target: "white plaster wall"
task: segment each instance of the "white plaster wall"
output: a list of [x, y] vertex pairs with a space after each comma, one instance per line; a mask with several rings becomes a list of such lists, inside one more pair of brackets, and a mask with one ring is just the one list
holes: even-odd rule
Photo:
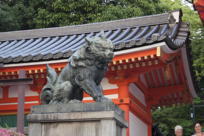
[[131, 112], [129, 112], [129, 126], [130, 136], [148, 136], [148, 125], [141, 120]]
[[103, 90], [113, 89], [117, 89], [119, 87], [115, 84], [112, 84], [108, 82], [108, 78], [103, 78], [103, 81], [102, 79], [101, 83]]
[[131, 83], [129, 86], [129, 89], [130, 93], [134, 95], [142, 104], [146, 106], [146, 104], [145, 97], [143, 93], [135, 84]]
[[[11, 86], [9, 89], [9, 96], [10, 98], [17, 97], [18, 97], [18, 92], [17, 94], [18, 87], [16, 86]], [[38, 93], [36, 92], [31, 91], [29, 86], [27, 84], [26, 87], [25, 96], [38, 96]]]
[[0, 86], [0, 99], [3, 98], [3, 90]]

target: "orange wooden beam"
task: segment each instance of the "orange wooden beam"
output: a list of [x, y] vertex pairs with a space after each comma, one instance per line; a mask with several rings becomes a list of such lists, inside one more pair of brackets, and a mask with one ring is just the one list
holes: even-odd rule
[[[12, 104], [14, 105], [0, 105], [0, 113], [3, 112], [16, 111], [17, 110], [17, 106], [19, 105], [15, 104]], [[25, 110], [30, 110], [31, 107], [35, 105], [40, 105], [36, 103], [32, 103], [30, 104], [25, 104]]]
[[148, 89], [148, 87], [142, 82], [140, 78], [139, 77], [138, 81], [134, 82], [137, 87], [143, 92], [145, 96], [149, 96], [150, 95]]
[[147, 105], [147, 109], [151, 109], [151, 106], [158, 103], [158, 102], [157, 98], [153, 97], [150, 92], [149, 88], [146, 87], [143, 82], [139, 79], [136, 83], [135, 81], [136, 86], [143, 92], [145, 96], [145, 100]]
[[[146, 57], [149, 56], [156, 56], [156, 49], [152, 49], [150, 50], [146, 50], [138, 52], [129, 53], [116, 56], [113, 59], [113, 61], [121, 61], [130, 59], [135, 58], [143, 57], [146, 56]], [[46, 67], [46, 65], [44, 64], [37, 65], [33, 64], [35, 65], [24, 66], [8, 67], [2, 67], [0, 68], [0, 72], [16, 72], [20, 70], [20, 69], [22, 70], [29, 71], [33, 71], [40, 70], [45, 71]], [[58, 68], [62, 68], [66, 66], [68, 62], [62, 62], [60, 63], [53, 63], [49, 64], [49, 65], [57, 70]]]
[[138, 52], [129, 53], [121, 55], [115, 56], [113, 59], [113, 61], [125, 60], [133, 58], [137, 58], [147, 56], [156, 55], [156, 49], [152, 49], [150, 50], [146, 50]]
[[116, 84], [119, 86], [121, 86], [121, 84], [128, 84], [134, 82], [136, 82], [138, 79], [138, 75], [137, 73], [133, 73], [125, 72], [127, 73], [123, 72], [119, 72], [115, 73], [111, 75], [107, 75], [106, 77], [108, 77], [109, 81], [109, 83]]
[[[106, 76], [113, 75], [117, 72], [116, 71], [121, 73], [122, 72], [126, 73], [130, 73], [130, 75], [134, 73], [135, 75], [135, 73], [139, 74], [151, 71], [157, 69], [163, 68], [165, 65], [164, 63], [160, 63], [158, 64], [148, 65], [131, 68], [126, 69], [118, 69], [118, 66], [122, 67], [121, 68], [124, 66], [122, 65], [118, 65], [114, 66], [112, 66], [116, 69], [112, 71], [113, 70], [110, 70], [106, 72]], [[132, 65], [136, 65], [135, 63]]]
[[180, 92], [184, 91], [185, 87], [184, 85], [177, 85], [173, 86], [169, 86], [154, 88], [150, 88], [149, 91], [152, 96], [156, 97], [160, 97], [165, 96], [172, 93]]
[[152, 73], [155, 78], [156, 81], [155, 84], [157, 87], [161, 86], [161, 83], [159, 79], [159, 76], [156, 70], [153, 70]]
[[172, 64], [170, 66], [170, 71], [172, 79], [172, 84], [175, 85], [176, 85], [176, 79], [175, 75]]
[[159, 72], [161, 79], [161, 85], [164, 86], [166, 85], [166, 81], [164, 75], [163, 68], [162, 68], [158, 70], [160, 71]]
[[142, 109], [138, 104], [133, 101], [131, 101], [130, 106], [130, 111], [131, 111], [137, 116], [145, 122], [145, 123], [150, 124], [152, 123], [152, 120], [150, 114]]
[[152, 71], [150, 71], [147, 73], [150, 79], [149, 82], [151, 82], [152, 87], [156, 87], [156, 84], [153, 78]]
[[147, 106], [146, 106], [139, 101], [133, 94], [129, 93], [130, 100], [133, 101], [135, 102], [133, 103], [135, 103], [143, 109], [143, 111], [148, 112], [147, 110]]
[[[46, 66], [45, 64], [41, 64], [39, 65], [35, 65], [23, 66], [9, 67], [2, 67], [0, 68], [0, 72], [15, 72], [21, 70], [29, 71], [33, 71], [33, 73], [35, 73], [34, 71], [39, 70], [41, 69], [45, 71], [46, 67]], [[61, 63], [55, 63], [49, 64], [51, 67], [56, 68], [61, 68], [65, 66], [66, 66], [67, 62], [63, 62]]]
[[[17, 103], [17, 99], [19, 98], [3, 98], [5, 99], [0, 99], [0, 103]], [[40, 101], [40, 100], [39, 96], [28, 96], [26, 97], [25, 98], [25, 102], [36, 101]]]
[[171, 73], [170, 64], [167, 64], [165, 68], [164, 66], [164, 76], [166, 79], [169, 86], [172, 85], [172, 77]]
[[29, 85], [31, 90], [31, 91], [36, 92], [40, 94], [42, 89], [45, 84], [45, 82], [41, 82], [43, 83], [41, 84], [34, 83], [33, 85]]
[[157, 47], [157, 57], [164, 63], [168, 63], [174, 59], [178, 56], [178, 55], [177, 51], [176, 53], [167, 53], [163, 51], [162, 47]]
[[144, 78], [147, 83], [147, 87], [149, 88], [153, 87], [153, 86], [149, 80], [148, 76], [146, 75], [149, 73], [145, 72], [147, 73], [144, 73]]

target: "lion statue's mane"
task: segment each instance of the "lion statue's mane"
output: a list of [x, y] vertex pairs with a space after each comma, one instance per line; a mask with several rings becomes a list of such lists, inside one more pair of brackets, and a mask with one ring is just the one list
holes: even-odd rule
[[105, 38], [102, 33], [100, 37], [85, 38], [86, 44], [76, 51], [68, 60], [69, 63], [62, 69], [61, 73], [57, 74], [54, 69], [47, 65], [47, 84], [43, 87], [41, 95], [41, 100], [43, 104], [67, 103], [70, 102], [81, 101], [83, 98], [83, 91], [92, 96], [94, 100], [99, 102], [102, 101], [107, 101], [108, 99], [104, 97], [100, 83], [103, 78], [106, 71], [107, 71], [108, 63], [112, 60], [113, 56], [113, 45], [111, 41]]

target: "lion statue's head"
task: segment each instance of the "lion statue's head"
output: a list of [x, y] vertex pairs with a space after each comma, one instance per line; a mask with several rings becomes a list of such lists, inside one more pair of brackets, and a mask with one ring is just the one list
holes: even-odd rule
[[113, 56], [113, 49], [114, 47], [111, 41], [102, 36], [98, 37], [88, 38], [86, 38], [87, 45], [86, 50], [88, 54], [94, 54], [92, 55], [98, 58], [96, 59], [105, 59], [112, 60]]
[[83, 46], [72, 55], [69, 60], [71, 65], [74, 67], [76, 67], [80, 66], [85, 67], [88, 65], [93, 65], [93, 61], [91, 60], [98, 60], [104, 63], [109, 63], [112, 59], [114, 56], [113, 50], [114, 48], [113, 44], [110, 39], [105, 38], [104, 34], [103, 32], [100, 36], [96, 37], [90, 37], [92, 38], [87, 37], [85, 38], [86, 44]]

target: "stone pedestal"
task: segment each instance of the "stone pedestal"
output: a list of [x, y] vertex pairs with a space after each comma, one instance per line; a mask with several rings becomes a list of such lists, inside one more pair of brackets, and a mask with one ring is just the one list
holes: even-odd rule
[[33, 107], [31, 113], [27, 116], [29, 123], [29, 136], [126, 136], [127, 123], [124, 119], [124, 114], [115, 104], [111, 103], [73, 103], [69, 104], [49, 105], [42, 105]]

